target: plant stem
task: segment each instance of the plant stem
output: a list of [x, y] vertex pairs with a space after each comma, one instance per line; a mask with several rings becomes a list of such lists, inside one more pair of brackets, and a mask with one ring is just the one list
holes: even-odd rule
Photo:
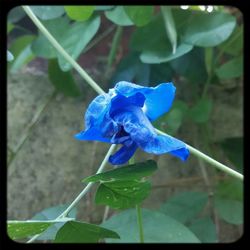
[[98, 94], [102, 94], [105, 93], [101, 87], [87, 74], [85, 70], [83, 70], [81, 66], [72, 58], [56, 40], [45, 27], [34, 14], [30, 8], [29, 6], [22, 6], [24, 10], [26, 13], [37, 27], [51, 43], [55, 48], [75, 69], [87, 82]]
[[139, 230], [140, 243], [144, 243], [144, 236], [143, 231], [142, 218], [141, 209], [140, 205], [136, 205], [137, 219]]
[[[94, 182], [90, 182], [92, 183], [88, 183], [88, 184], [82, 191], [73, 201], [67, 208], [67, 209], [58, 216], [55, 220], [61, 219], [66, 217], [68, 213], [72, 210], [72, 208], [76, 206], [77, 202], [78, 203], [94, 184]], [[112, 144], [108, 151], [99, 168], [96, 173], [96, 174], [101, 173], [104, 169], [105, 166], [108, 161], [109, 157], [112, 153], [114, 150], [116, 146], [115, 144]], [[26, 243], [30, 243], [32, 242], [38, 238], [40, 234], [38, 234], [34, 236]]]
[[[191, 153], [197, 157], [200, 158], [205, 161], [224, 172], [231, 176], [239, 179], [242, 180], [244, 179], [243, 175], [232, 169], [224, 165], [210, 157], [203, 153], [191, 146], [187, 144], [186, 143], [188, 150], [189, 148], [190, 153]], [[167, 135], [167, 134], [157, 129], [155, 129], [158, 133], [163, 135]]]

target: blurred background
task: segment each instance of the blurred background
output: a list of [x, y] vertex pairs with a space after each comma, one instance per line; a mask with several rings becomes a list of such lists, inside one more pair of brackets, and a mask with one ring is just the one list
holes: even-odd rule
[[[83, 6], [75, 8], [71, 6], [31, 6], [34, 13], [57, 40], [105, 91], [112, 87], [119, 81], [124, 80], [147, 86], [155, 86], [160, 83], [172, 81], [177, 88], [175, 101], [171, 110], [155, 122], [156, 127], [180, 139], [230, 167], [242, 173], [243, 167], [243, 18], [239, 9], [226, 6]], [[82, 179], [94, 173], [100, 164], [109, 147], [104, 143], [75, 140], [73, 135], [84, 128], [83, 118], [87, 106], [97, 94], [49, 43], [19, 6], [9, 12], [7, 21], [8, 73], [7, 77], [8, 97], [8, 178], [7, 182], [8, 210], [8, 218], [14, 220], [27, 220], [46, 208], [70, 203], [83, 188]], [[136, 161], [152, 158], [157, 161], [159, 169], [152, 178], [152, 194], [143, 202], [143, 207], [159, 210], [178, 219], [178, 215], [169, 209], [168, 201], [181, 202], [182, 214], [195, 209], [196, 213], [182, 220], [204, 242], [233, 242], [241, 237], [243, 230], [243, 190], [242, 183], [192, 156], [184, 163], [169, 155], [155, 156], [146, 154], [138, 150], [136, 154]], [[94, 188], [77, 206], [77, 218], [97, 224], [102, 221], [105, 207], [94, 203]], [[108, 217], [116, 212], [110, 209]]]

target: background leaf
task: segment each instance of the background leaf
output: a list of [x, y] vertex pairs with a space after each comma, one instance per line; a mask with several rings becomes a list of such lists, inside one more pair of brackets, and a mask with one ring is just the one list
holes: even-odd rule
[[54, 242], [59, 243], [97, 243], [100, 239], [109, 238], [119, 238], [119, 235], [115, 232], [105, 228], [96, 225], [85, 223], [73, 221], [72, 221], [65, 223], [63, 227], [59, 230], [57, 234]]
[[7, 21], [8, 19], [8, 22], [14, 23], [19, 21], [26, 15], [22, 7], [20, 6], [13, 8], [9, 11]]
[[[32, 216], [31, 220], [44, 220], [44, 221], [48, 220], [52, 220], [57, 218], [61, 213], [65, 211], [65, 210], [69, 205], [70, 204], [66, 204], [64, 205], [60, 205], [48, 208], [45, 209], [38, 213], [33, 217]], [[53, 224], [43, 232], [42, 233], [37, 239], [38, 240], [54, 240], [57, 232], [65, 223], [66, 222], [55, 223]], [[75, 207], [69, 212], [68, 217], [72, 218], [76, 218], [76, 207]]]
[[126, 13], [131, 20], [136, 26], [140, 27], [145, 25], [150, 22], [154, 10], [153, 6], [138, 6], [132, 5], [134, 6], [124, 6], [124, 9]]
[[84, 21], [90, 18], [90, 17], [93, 13], [95, 8], [93, 7], [95, 6], [64, 6], [64, 8], [68, 16], [72, 19], [78, 21]]
[[188, 221], [192, 219], [200, 213], [205, 206], [208, 200], [208, 196], [206, 193], [200, 192], [194, 192], [189, 191], [185, 192], [182, 192], [175, 195], [169, 198], [166, 203], [161, 206], [160, 211], [182, 223], [188, 222]]
[[243, 206], [242, 202], [236, 200], [230, 199], [226, 199], [218, 197], [215, 200], [215, 205], [216, 211], [217, 211], [220, 218], [231, 224], [238, 225], [243, 224]]
[[236, 168], [242, 172], [243, 168], [243, 138], [241, 137], [230, 137], [232, 138], [227, 138], [224, 140], [220, 142], [220, 144], [222, 147], [229, 160], [234, 164]]
[[197, 219], [190, 224], [192, 225], [189, 225], [189, 229], [197, 236], [202, 243], [214, 243], [218, 242], [215, 225], [212, 220], [208, 217], [204, 217], [206, 218], [201, 218]]
[[[199, 242], [198, 238], [185, 226], [179, 222], [172, 218], [162, 213], [157, 212], [146, 209], [142, 209], [142, 220], [144, 233], [144, 237], [145, 243], [191, 243], [191, 242], [195, 243]], [[106, 242], [113, 243], [139, 243], [139, 237], [138, 228], [135, 209], [129, 209], [118, 214], [114, 215], [109, 219], [103, 223], [101, 225], [112, 230], [116, 230], [119, 235], [120, 235], [120, 239], [107, 239]]]
[[31, 35], [26, 35], [18, 37], [12, 44], [11, 43], [10, 49], [15, 59], [10, 63], [8, 65], [9, 70], [13, 73], [18, 71], [22, 66], [33, 60], [34, 56], [34, 55], [31, 50], [31, 43], [35, 38], [35, 36]]
[[9, 62], [15, 59], [14, 58], [14, 57], [11, 52], [7, 50], [7, 61], [9, 61]]
[[235, 17], [229, 14], [221, 12], [206, 13], [202, 12], [193, 12], [192, 16], [185, 24], [185, 30], [183, 34], [183, 41], [197, 46], [208, 47], [214, 46], [218, 45], [230, 37], [236, 25], [236, 21]]
[[108, 19], [114, 23], [118, 25], [125, 26], [133, 25], [133, 23], [129, 17], [127, 15], [125, 11], [123, 6], [117, 6], [113, 9], [108, 11], [105, 11], [105, 15], [107, 19]]
[[53, 222], [46, 222], [40, 221], [42, 222], [23, 221], [15, 222], [8, 222], [8, 234], [11, 239], [19, 239], [26, 238], [29, 236], [41, 233], [47, 229], [47, 228], [53, 224]]
[[71, 72], [70, 71], [66, 72], [63, 72], [60, 68], [58, 64], [56, 59], [50, 59], [49, 61], [48, 68], [48, 72], [49, 78], [50, 80], [57, 90], [61, 92], [67, 96], [71, 96], [73, 97], [78, 96], [80, 95], [80, 91], [77, 85], [76, 84]]
[[171, 7], [165, 6], [161, 6], [161, 9], [164, 20], [165, 28], [166, 28], [166, 32], [170, 41], [172, 45], [173, 50], [173, 54], [175, 54], [177, 45], [177, 34], [175, 26], [175, 23], [172, 14]]
[[212, 110], [212, 102], [210, 99], [206, 98], [201, 98], [190, 110], [189, 116], [194, 122], [199, 123], [204, 123], [208, 121], [209, 119], [210, 114]]
[[64, 8], [61, 6], [30, 6], [31, 9], [34, 13], [37, 16], [41, 19], [44, 20], [48, 20], [57, 18], [63, 15], [64, 13]]
[[221, 80], [235, 78], [235, 77], [239, 77], [243, 75], [243, 57], [241, 56], [234, 58], [231, 60], [223, 64], [218, 68], [215, 70], [216, 74]]

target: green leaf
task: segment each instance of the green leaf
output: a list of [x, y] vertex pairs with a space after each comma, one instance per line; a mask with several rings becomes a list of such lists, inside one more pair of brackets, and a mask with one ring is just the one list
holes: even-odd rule
[[204, 54], [204, 49], [196, 47], [194, 49], [182, 56], [171, 61], [170, 65], [174, 70], [177, 74], [184, 77], [190, 81], [190, 83], [203, 83], [206, 81], [207, 77]]
[[113, 5], [97, 5], [96, 7], [95, 5], [95, 10], [98, 11], [103, 11], [107, 10], [114, 9], [115, 6]]
[[236, 56], [241, 54], [239, 53], [242, 53], [243, 41], [243, 25], [239, 26], [237, 26], [234, 30], [232, 34], [229, 39], [224, 42], [223, 43], [219, 45], [219, 49], [224, 52], [230, 55]]
[[208, 196], [206, 193], [202, 192], [193, 192], [189, 191], [191, 192], [182, 192], [175, 195], [169, 198], [166, 203], [162, 205], [160, 211], [172, 217], [180, 222], [184, 223], [187, 222], [192, 219], [196, 216], [202, 211], [206, 204], [208, 200]]
[[13, 23], [8, 22], [7, 25], [7, 34], [8, 34], [14, 29], [15, 25], [11, 24]]
[[211, 75], [212, 71], [213, 57], [213, 49], [212, 47], [209, 47], [205, 48], [205, 60], [206, 70], [208, 75]]
[[[38, 213], [33, 217], [32, 216], [31, 220], [42, 220], [46, 221], [47, 220], [51, 220], [55, 219], [63, 212], [64, 212], [69, 205], [70, 204], [66, 204], [64, 205], [60, 205], [52, 207], [45, 209]], [[37, 239], [38, 240], [54, 240], [57, 232], [65, 223], [66, 222], [59, 222], [61, 223], [56, 223], [52, 225], [43, 232]], [[75, 207], [69, 212], [68, 217], [72, 218], [76, 218], [76, 209]]]
[[219, 143], [222, 147], [229, 160], [234, 164], [237, 169], [242, 171], [243, 169], [243, 138], [241, 137], [231, 137], [233, 138], [228, 138]]
[[105, 15], [107, 19], [108, 19], [114, 23], [118, 25], [125, 26], [133, 25], [133, 23], [128, 16], [125, 11], [123, 6], [117, 6], [117, 7], [111, 10], [107, 11], [105, 11]]
[[80, 91], [77, 85], [76, 84], [71, 72], [70, 71], [66, 72], [63, 72], [60, 68], [58, 64], [56, 59], [52, 59], [49, 61], [48, 68], [48, 72], [49, 78], [50, 80], [57, 90], [61, 92], [67, 96], [71, 96], [73, 97], [78, 96], [80, 95]]
[[57, 18], [63, 15], [64, 13], [64, 8], [61, 6], [30, 6], [31, 9], [34, 13], [37, 16], [41, 19], [44, 20], [48, 20]]
[[143, 51], [140, 56], [141, 61], [145, 63], [161, 63], [170, 61], [183, 55], [187, 53], [192, 50], [193, 46], [188, 44], [187, 44], [184, 43], [177, 46], [175, 54], [173, 54], [170, 46], [166, 47], [165, 49], [159, 50], [157, 48], [155, 49]]
[[139, 180], [143, 177], [151, 175], [157, 168], [157, 166], [156, 162], [152, 160], [148, 160], [148, 161], [125, 166], [101, 173], [91, 176], [88, 177], [81, 181], [86, 182], [94, 182], [103, 181], [107, 182], [121, 180]]
[[188, 109], [187, 105], [184, 102], [180, 101], [175, 101], [169, 112], [164, 115], [158, 119], [154, 122], [154, 126], [163, 131], [173, 136], [178, 130], [180, 127], [184, 119]]
[[238, 225], [243, 224], [243, 205], [241, 201], [234, 200], [230, 199], [226, 199], [217, 197], [215, 200], [215, 205], [216, 211], [217, 211], [220, 218], [231, 224]]
[[243, 74], [243, 57], [241, 56], [234, 58], [231, 60], [225, 63], [215, 70], [216, 74], [221, 80], [234, 78], [239, 77], [241, 77]]
[[34, 55], [31, 50], [31, 43], [35, 38], [35, 36], [31, 35], [26, 35], [18, 37], [12, 44], [11, 43], [10, 49], [15, 59], [8, 65], [11, 72], [16, 72], [24, 65], [31, 61], [34, 57]]
[[172, 15], [171, 7], [165, 6], [161, 6], [161, 10], [164, 20], [166, 31], [168, 37], [172, 45], [173, 50], [173, 54], [175, 54], [177, 45], [177, 34], [175, 26], [175, 22]]
[[19, 239], [26, 238], [29, 236], [37, 234], [44, 232], [47, 228], [53, 224], [54, 224], [54, 222], [34, 221], [8, 221], [8, 234], [11, 239]]
[[68, 16], [72, 19], [78, 21], [84, 21], [90, 18], [90, 17], [93, 13], [95, 8], [93, 7], [95, 6], [64, 6], [64, 8]]
[[115, 181], [102, 183], [98, 188], [96, 192], [95, 199], [96, 204], [100, 204], [107, 205], [115, 209], [125, 209], [133, 207], [138, 204], [139, 204], [148, 196], [150, 192], [151, 186], [149, 182], [141, 181], [142, 182], [131, 180], [117, 180]]
[[7, 50], [7, 61], [9, 62], [15, 59], [14, 58], [14, 57], [11, 52]]
[[[190, 242], [196, 243], [200, 242], [196, 236], [186, 227], [182, 224], [174, 219], [161, 213], [144, 209], [142, 209], [142, 219], [144, 235], [144, 239], [145, 243], [192, 243]], [[109, 239], [105, 242], [112, 243], [139, 243], [139, 235], [137, 221], [136, 213], [135, 209], [129, 209], [118, 214], [114, 215], [103, 223], [101, 225], [111, 230], [115, 230], [120, 235], [120, 239]]]
[[230, 199], [239, 201], [243, 201], [243, 183], [240, 181], [235, 179], [232, 179], [228, 180], [220, 181], [216, 187], [215, 194], [215, 196], [221, 198], [226, 199]]
[[140, 27], [145, 25], [149, 23], [151, 20], [153, 13], [154, 9], [153, 6], [138, 6], [132, 5], [134, 6], [124, 6], [124, 9], [126, 13], [131, 20], [136, 26]]
[[192, 16], [185, 24], [185, 30], [183, 34], [183, 41], [190, 44], [203, 47], [209, 47], [218, 45], [230, 37], [235, 27], [236, 23], [236, 18], [229, 14], [221, 12], [206, 13], [204, 12], [194, 12]]
[[190, 224], [192, 225], [189, 225], [189, 229], [197, 236], [202, 243], [217, 243], [218, 241], [216, 233], [216, 229], [215, 225], [211, 219], [212, 218], [206, 217], [205, 218], [201, 218], [197, 219]]
[[[72, 24], [70, 24], [68, 18], [59, 18], [52, 20], [44, 21], [43, 23], [44, 25], [59, 43], [72, 57], [72, 58], [76, 60], [82, 52], [86, 46], [95, 35], [100, 25], [100, 17], [96, 16], [84, 22], [75, 22]], [[60, 68], [64, 71], [69, 71], [72, 67], [64, 58], [63, 56], [59, 54], [56, 50], [47, 40], [44, 35], [40, 33], [38, 39], [33, 43], [32, 48], [35, 54], [39, 56], [51, 59], [52, 58], [58, 57]]]
[[8, 22], [14, 23], [20, 21], [26, 14], [21, 6], [20, 6], [13, 8], [9, 11], [7, 21], [8, 19]]
[[[97, 32], [99, 28], [100, 24], [100, 18], [99, 16], [95, 16], [84, 22], [76, 23], [72, 24], [70, 27], [65, 33], [61, 41], [59, 40], [60, 41], [62, 46], [71, 56], [74, 60], [76, 60], [82, 52], [83, 50], [91, 40]], [[67, 71], [71, 69], [72, 67], [64, 58], [62, 55], [58, 54], [58, 58], [60, 67], [63, 71]]]
[[[66, 17], [61, 17], [51, 20], [43, 21], [42, 23], [46, 28], [61, 45], [62, 45], [62, 41], [64, 36], [70, 28], [69, 22], [70, 22], [68, 18]], [[56, 58], [57, 56], [57, 52], [56, 50], [47, 39], [40, 31], [39, 34], [38, 38], [34, 41], [32, 45], [32, 49], [33, 53], [39, 57], [48, 58], [46, 59]]]
[[70, 221], [70, 222], [65, 223], [63, 227], [59, 230], [57, 234], [54, 242], [59, 243], [97, 243], [100, 239], [109, 238], [115, 238], [115, 239], [119, 238], [119, 235], [114, 231], [112, 231], [103, 227], [87, 223], [78, 222], [74, 221]]
[[195, 106], [190, 109], [189, 117], [195, 122], [198, 123], [204, 123], [208, 121], [210, 116], [210, 114], [212, 110], [212, 102], [210, 99], [206, 98], [201, 98], [196, 104]]

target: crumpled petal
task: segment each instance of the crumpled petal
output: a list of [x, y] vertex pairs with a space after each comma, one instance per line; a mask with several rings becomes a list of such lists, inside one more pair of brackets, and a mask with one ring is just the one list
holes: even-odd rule
[[171, 153], [176, 156], [183, 160], [186, 160], [189, 154], [186, 144], [179, 140], [175, 138], [168, 135], [158, 135], [149, 121], [145, 115], [140, 108], [132, 107], [125, 107], [124, 110], [115, 116], [114, 119], [118, 124], [123, 125], [124, 129], [130, 136], [132, 141], [133, 141], [143, 150], [148, 153], [158, 154]]
[[101, 126], [105, 117], [110, 107], [111, 103], [111, 98], [109, 94], [100, 94], [102, 95], [98, 95], [89, 105], [86, 111], [85, 116], [85, 128], [86, 130], [92, 127], [97, 126], [95, 127]]
[[110, 138], [107, 138], [103, 137], [101, 133], [99, 128], [93, 127], [85, 131], [81, 131], [81, 132], [73, 136], [77, 139], [80, 140], [95, 140], [108, 143], [112, 143], [110, 142]]
[[125, 96], [128, 97], [135, 94], [136, 93], [142, 93], [145, 97], [146, 98], [145, 103], [145, 113], [150, 120], [153, 121], [165, 113], [169, 111], [170, 108], [174, 99], [175, 93], [176, 88], [174, 86], [171, 82], [167, 83], [162, 83], [155, 87], [145, 87], [141, 86], [131, 83], [124, 81], [120, 81], [122, 82], [118, 82], [115, 86], [115, 91], [120, 94]]
[[124, 145], [114, 154], [109, 157], [109, 162], [114, 165], [120, 165], [125, 163], [129, 161], [129, 159], [133, 156], [135, 152], [138, 147], [136, 144], [137, 143], [133, 143], [128, 147], [125, 145]]

